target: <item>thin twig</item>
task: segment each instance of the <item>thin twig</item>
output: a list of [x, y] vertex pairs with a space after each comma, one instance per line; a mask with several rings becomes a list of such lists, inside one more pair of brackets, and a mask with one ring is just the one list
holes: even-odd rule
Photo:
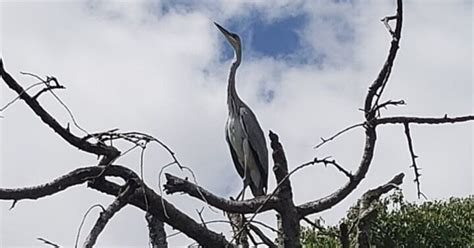
[[[25, 92], [21, 85], [4, 69], [3, 64], [3, 60], [0, 59], [0, 75], [9, 88], [16, 92], [19, 96], [28, 106], [46, 125], [52, 129], [66, 141], [71, 145], [83, 151], [94, 154], [99, 155], [103, 155], [107, 159], [111, 160], [121, 153], [116, 148], [101, 144], [100, 145], [87, 142], [81, 141], [81, 139], [70, 132], [69, 128], [65, 128], [53, 117], [46, 111], [36, 99], [32, 98], [29, 94]], [[106, 161], [102, 161], [102, 164], [106, 164]], [[44, 82], [44, 79], [39, 81]], [[49, 91], [53, 94], [55, 92]], [[36, 78], [40, 77], [35, 76]]]
[[40, 237], [38, 237], [37, 240], [41, 241], [47, 245], [49, 245], [56, 248], [58, 248], [62, 247], [52, 242]]
[[[165, 169], [175, 164], [179, 167], [180, 170], [189, 172], [192, 178], [196, 185], [198, 185], [197, 179], [193, 171], [188, 167], [181, 164], [177, 158], [175, 154], [168, 146], [158, 139], [151, 135], [135, 131], [129, 132], [119, 133], [117, 129], [113, 129], [108, 131], [99, 133], [90, 134], [82, 138], [85, 140], [87, 140], [93, 137], [98, 139], [102, 142], [117, 140], [121, 139], [136, 144], [134, 145], [139, 146], [143, 149], [145, 148], [148, 142], [156, 142], [166, 150], [171, 156], [173, 161], [163, 166], [160, 170], [158, 177], [158, 187], [162, 196], [162, 200], [164, 200], [163, 190], [161, 184], [161, 177]], [[202, 193], [203, 192], [199, 192], [211, 211], [216, 212], [208, 203], [205, 199]], [[169, 217], [164, 206], [163, 201], [162, 203], [165, 213], [164, 213], [167, 218]]]
[[250, 224], [249, 226], [250, 230], [252, 230], [262, 241], [266, 246], [271, 248], [275, 248], [277, 247], [272, 240], [265, 235], [259, 228], [254, 225]]
[[14, 200], [12, 203], [12, 204], [9, 209], [10, 210], [11, 210], [15, 207], [18, 202], [18, 200]]
[[365, 124], [365, 122], [361, 123], [358, 123], [350, 126], [340, 131], [334, 135], [326, 139], [322, 137], [321, 138], [321, 143], [320, 143], [312, 148], [314, 149], [318, 149], [319, 148], [330, 141], [334, 140], [335, 138], [344, 133], [348, 131], [357, 127], [364, 126]]
[[164, 216], [169, 219], [170, 218], [167, 212], [164, 201], [164, 197], [163, 190], [161, 186], [161, 176], [164, 171], [166, 168], [171, 166], [175, 164], [177, 162], [173, 161], [165, 165], [161, 168], [159, 173], [158, 176], [158, 187], [160, 192], [162, 207], [164, 212]]
[[303, 217], [302, 220], [303, 220], [315, 228], [318, 229], [318, 233], [327, 236], [339, 238], [340, 236], [334, 232], [328, 231], [322, 226], [318, 224], [317, 223], [310, 220], [307, 217]]
[[61, 85], [54, 85], [52, 86], [48, 85], [48, 86], [42, 89], [37, 93], [33, 96], [33, 99], [38, 99], [39, 96], [43, 93], [47, 91], [51, 91], [55, 89], [65, 89], [65, 87]]
[[397, 19], [397, 18], [396, 14], [395, 16], [389, 16], [385, 17], [380, 21], [382, 21], [389, 32], [394, 38], [395, 39], [396, 39], [395, 34], [395, 32], [394, 32], [389, 24], [389, 21], [392, 20]]
[[207, 228], [207, 226], [202, 215], [202, 213], [204, 209], [204, 207], [202, 207], [201, 210], [197, 210], [196, 208], [196, 211], [200, 219], [203, 226]]
[[77, 248], [80, 235], [81, 230], [86, 218], [90, 211], [97, 207], [100, 207], [104, 213], [105, 209], [101, 204], [95, 204], [89, 208], [84, 215], [82, 219], [79, 227], [77, 233], [75, 242], [75, 246], [73, 247]]
[[256, 246], [257, 248], [258, 243], [251, 233], [252, 232], [248, 232], [247, 234], [251, 241], [255, 248]]
[[[81, 131], [88, 135], [89, 135], [89, 132], [87, 131], [79, 125], [71, 111], [67, 106], [53, 91], [49, 91], [53, 96], [64, 108], [67, 112], [71, 119], [74, 125]], [[48, 87], [48, 83], [40, 77], [32, 73], [26, 72], [20, 72], [21, 74], [34, 77], [39, 80]], [[32, 98], [35, 99], [35, 97]]]
[[300, 165], [293, 169], [285, 178], [285, 180], [294, 173], [296, 172], [296, 171], [308, 166], [320, 163], [324, 164], [326, 166], [329, 164], [334, 166], [335, 167], [344, 174], [350, 179], [354, 178], [353, 177], [353, 175], [337, 163], [334, 159], [332, 160], [328, 159], [331, 157], [326, 157], [322, 159], [314, 158], [313, 160]]
[[4, 107], [0, 108], [0, 112], [4, 111], [5, 110], [12, 104], [18, 100], [19, 100], [21, 95], [25, 93], [32, 88], [37, 87], [35, 86], [41, 85], [44, 83], [42, 82], [37, 82], [39, 83], [35, 83], [31, 85], [25, 89], [24, 89], [22, 93], [17, 95], [16, 97], [7, 103]]
[[411, 135], [409, 125], [408, 123], [404, 123], [405, 134], [407, 139], [409, 151], [411, 156], [412, 164], [410, 167], [413, 168], [415, 177], [414, 182], [416, 183], [417, 189], [417, 195], [420, 200], [421, 195], [422, 196], [426, 199], [427, 199], [426, 195], [421, 191], [420, 184], [420, 176], [421, 178], [420, 169], [416, 163], [416, 158], [418, 158], [414, 151]]
[[[397, 101], [391, 100], [385, 101], [387, 102], [382, 103], [375, 107], [374, 111], [380, 111], [380, 109], [385, 108], [385, 110], [388, 106], [392, 105], [393, 106], [405, 105], [407, 103], [403, 100], [399, 100]], [[380, 113], [379, 114], [380, 116]]]

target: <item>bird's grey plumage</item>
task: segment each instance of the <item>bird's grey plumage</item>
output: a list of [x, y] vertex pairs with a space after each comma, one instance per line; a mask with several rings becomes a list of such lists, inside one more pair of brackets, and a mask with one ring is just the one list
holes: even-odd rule
[[231, 67], [229, 76], [227, 101], [229, 114], [226, 124], [226, 140], [228, 144], [235, 167], [239, 174], [244, 180], [244, 188], [249, 185], [254, 196], [258, 196], [266, 194], [268, 177], [268, 153], [264, 136], [262, 129], [259, 124], [255, 115], [252, 111], [238, 96], [235, 87], [235, 79], [236, 71], [240, 64], [241, 60], [241, 44], [239, 36], [228, 31], [218, 24], [215, 23], [218, 28], [225, 36], [234, 49], [235, 57]]

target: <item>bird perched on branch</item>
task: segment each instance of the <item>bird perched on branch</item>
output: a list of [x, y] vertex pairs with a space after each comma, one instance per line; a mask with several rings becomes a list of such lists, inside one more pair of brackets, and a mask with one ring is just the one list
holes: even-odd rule
[[228, 116], [225, 129], [226, 140], [229, 146], [230, 151], [236, 170], [243, 179], [243, 188], [237, 197], [237, 200], [241, 195], [244, 199], [244, 193], [247, 186], [250, 186], [252, 193], [255, 197], [266, 194], [268, 177], [268, 153], [266, 143], [262, 129], [259, 124], [255, 115], [252, 111], [239, 97], [236, 91], [235, 84], [235, 79], [236, 71], [241, 62], [241, 42], [240, 37], [236, 34], [228, 31], [218, 24], [214, 23], [234, 49], [234, 59], [231, 66], [228, 82], [227, 94]]

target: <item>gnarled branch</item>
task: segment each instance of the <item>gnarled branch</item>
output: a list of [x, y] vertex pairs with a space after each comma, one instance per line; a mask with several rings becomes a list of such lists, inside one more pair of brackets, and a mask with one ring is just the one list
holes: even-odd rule
[[389, 182], [374, 189], [369, 190], [363, 194], [359, 203], [359, 215], [356, 223], [357, 229], [357, 243], [356, 247], [361, 248], [370, 248], [370, 225], [372, 221], [377, 215], [377, 209], [374, 205], [373, 202], [379, 199], [381, 195], [386, 193], [393, 189], [398, 188], [403, 182], [404, 174], [400, 173], [390, 180]]
[[233, 213], [253, 213], [257, 211], [262, 212], [274, 209], [278, 201], [278, 198], [274, 196], [267, 200], [268, 195], [260, 196], [253, 199], [240, 201], [230, 200], [217, 196], [205, 189], [191, 182], [166, 173], [165, 175], [167, 180], [166, 184], [164, 186], [166, 193], [171, 194], [178, 192], [183, 192], [193, 197], [206, 202], [209, 204], [226, 212]]
[[70, 144], [79, 149], [86, 152], [98, 155], [103, 155], [104, 157], [100, 164], [108, 164], [120, 155], [120, 151], [114, 147], [99, 143], [95, 144], [86, 141], [74, 135], [66, 128], [65, 128], [58, 123], [55, 118], [50, 115], [41, 105], [37, 100], [29, 95], [16, 81], [4, 68], [2, 59], [0, 57], [0, 75], [6, 84], [19, 95], [20, 99], [24, 100], [25, 102], [36, 115], [41, 118], [41, 120], [51, 128]]
[[376, 139], [376, 116], [378, 101], [388, 80], [399, 46], [401, 36], [402, 24], [402, 17], [403, 13], [402, 8], [402, 0], [397, 0], [396, 27], [392, 34], [393, 38], [389, 49], [388, 56], [376, 79], [369, 88], [365, 101], [364, 107], [365, 119], [366, 119], [365, 132], [366, 136], [364, 149], [361, 161], [357, 170], [350, 181], [335, 192], [323, 198], [305, 203], [298, 206], [298, 213], [300, 219], [307, 215], [328, 209], [335, 205], [348, 196], [359, 184], [364, 178], [371, 164], [375, 147]]
[[135, 191], [139, 183], [140, 182], [133, 180], [129, 180], [125, 186], [125, 189], [117, 197], [114, 201], [105, 211], [100, 213], [100, 215], [85, 241], [84, 246], [86, 248], [92, 248], [96, 242], [98, 237], [105, 227], [111, 218], [127, 204], [129, 198]]
[[[126, 167], [114, 165], [109, 165], [104, 171], [104, 167], [94, 166], [86, 167], [77, 169], [48, 183], [42, 185], [30, 187], [14, 189], [8, 189], [0, 188], [0, 199], [5, 200], [13, 200], [36, 199], [57, 193], [75, 185], [81, 184], [89, 181], [88, 186], [101, 192], [115, 196], [118, 196], [121, 192], [121, 186], [103, 179], [89, 180], [102, 173], [104, 177], [110, 176], [119, 177], [125, 181], [132, 180], [141, 181], [136, 173]], [[151, 214], [172, 227], [182, 232], [199, 243], [203, 245], [215, 247], [232, 247], [224, 236], [207, 229], [176, 208], [170, 203], [163, 199], [151, 189], [144, 185], [144, 190], [135, 191], [129, 198], [129, 203]], [[165, 216], [163, 208], [165, 208], [169, 216]], [[144, 200], [144, 191], [147, 201]]]

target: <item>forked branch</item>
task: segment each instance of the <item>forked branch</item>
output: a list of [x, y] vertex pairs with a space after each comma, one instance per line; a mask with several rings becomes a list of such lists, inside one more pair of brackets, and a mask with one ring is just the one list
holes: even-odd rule
[[393, 64], [397, 54], [401, 37], [403, 11], [402, 0], [397, 0], [397, 12], [395, 16], [387, 19], [396, 19], [396, 24], [395, 29], [392, 34], [392, 39], [387, 58], [376, 79], [369, 88], [364, 104], [365, 124], [364, 126], [366, 130], [365, 133], [366, 135], [364, 149], [361, 161], [357, 170], [353, 175], [352, 179], [339, 189], [333, 193], [323, 198], [305, 203], [298, 206], [298, 213], [300, 219], [310, 214], [315, 213], [331, 208], [349, 195], [360, 183], [364, 179], [372, 161], [377, 137], [376, 132], [376, 128], [377, 110], [380, 108], [378, 102], [389, 78]]
[[55, 118], [50, 115], [41, 105], [37, 100], [29, 95], [16, 81], [4, 68], [2, 59], [0, 59], [0, 75], [4, 81], [12, 90], [16, 92], [19, 96], [30, 108], [42, 121], [57, 133], [70, 144], [83, 151], [94, 154], [104, 156], [100, 164], [108, 164], [119, 156], [120, 152], [114, 147], [101, 144], [94, 144], [86, 141], [74, 135], [66, 128], [65, 128], [58, 123]]
[[100, 213], [100, 215], [88, 236], [84, 244], [84, 248], [92, 248], [95, 244], [99, 235], [103, 230], [110, 219], [128, 203], [128, 198], [134, 193], [136, 188], [139, 186], [139, 182], [133, 180], [129, 180], [125, 186], [125, 189], [117, 197], [114, 201], [105, 211]]

